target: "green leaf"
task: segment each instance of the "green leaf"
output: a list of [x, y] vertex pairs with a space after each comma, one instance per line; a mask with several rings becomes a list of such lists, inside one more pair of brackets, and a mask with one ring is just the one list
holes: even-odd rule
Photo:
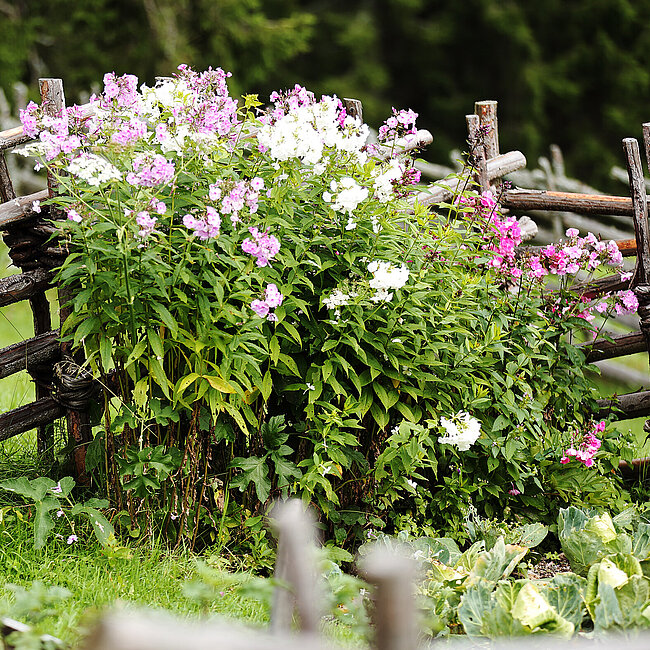
[[50, 511], [60, 509], [60, 503], [58, 499], [51, 497], [46, 497], [41, 500], [36, 501], [35, 506], [34, 529], [34, 549], [39, 550], [45, 547], [50, 531], [56, 526]]
[[233, 487], [238, 487], [243, 492], [251, 482], [254, 484], [258, 500], [262, 503], [266, 502], [270, 494], [271, 482], [268, 477], [268, 467], [266, 461], [266, 457], [261, 458], [252, 456], [246, 458], [238, 457], [233, 459], [230, 464], [230, 468], [237, 468], [243, 470], [240, 474], [234, 477], [229, 484]]
[[263, 378], [260, 388], [260, 392], [262, 395], [264, 402], [268, 401], [272, 391], [273, 385], [272, 379], [270, 371], [267, 370]]
[[208, 382], [212, 388], [226, 394], [233, 394], [238, 392], [231, 384], [222, 378], [217, 376], [212, 376], [204, 375], [201, 377], [208, 381]]
[[481, 580], [468, 588], [462, 596], [457, 612], [460, 620], [468, 636], [483, 636], [482, 630], [484, 618], [489, 617], [493, 607], [493, 585], [486, 581]]

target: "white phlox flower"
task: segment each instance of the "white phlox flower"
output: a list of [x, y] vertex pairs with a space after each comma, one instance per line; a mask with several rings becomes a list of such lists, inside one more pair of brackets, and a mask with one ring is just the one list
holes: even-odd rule
[[338, 193], [332, 207], [336, 212], [347, 212], [350, 216], [360, 203], [368, 198], [368, 189], [361, 186], [352, 178], [348, 177], [343, 177], [338, 184]]
[[[320, 102], [295, 108], [272, 124], [264, 125], [258, 132], [258, 142], [268, 148], [271, 156], [277, 160], [287, 160], [293, 157], [298, 157], [308, 164], [319, 165], [323, 156], [324, 147], [330, 147], [353, 154], [360, 164], [365, 163], [366, 156], [361, 150], [367, 139], [369, 128], [358, 120], [348, 116], [344, 122], [342, 131], [337, 121], [338, 101], [335, 97], [324, 97]], [[322, 173], [320, 165], [315, 173]]]
[[467, 451], [473, 443], [474, 444], [481, 434], [481, 422], [468, 413], [462, 411], [452, 416], [452, 420], [441, 416], [440, 421], [442, 427], [446, 430], [446, 435], [438, 438], [438, 442], [453, 445], [457, 447], [459, 451]]
[[409, 275], [409, 269], [403, 264], [399, 267], [394, 266], [390, 262], [380, 261], [371, 261], [367, 268], [369, 272], [373, 274], [373, 278], [369, 281], [369, 286], [377, 291], [370, 299], [374, 302], [387, 302], [391, 300], [393, 295], [389, 290], [396, 290], [401, 288], [407, 283]]
[[97, 155], [90, 153], [82, 153], [69, 163], [66, 169], [72, 175], [85, 181], [88, 185], [97, 187], [113, 180], [119, 180], [122, 175], [118, 168], [113, 165], [106, 159]]
[[385, 203], [393, 198], [393, 181], [397, 181], [403, 176], [405, 169], [404, 165], [397, 159], [393, 157], [386, 166], [379, 167], [375, 169], [376, 177], [374, 183], [375, 196], [380, 202]]
[[342, 292], [341, 290], [337, 289], [332, 291], [329, 297], [323, 300], [323, 304], [329, 309], [336, 309], [337, 307], [346, 305], [349, 303], [350, 295]]

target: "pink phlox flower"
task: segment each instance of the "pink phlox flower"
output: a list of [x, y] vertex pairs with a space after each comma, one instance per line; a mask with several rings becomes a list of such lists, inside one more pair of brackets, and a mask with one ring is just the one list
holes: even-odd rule
[[264, 267], [268, 265], [270, 260], [280, 251], [280, 243], [278, 239], [272, 235], [268, 235], [268, 230], [261, 233], [257, 227], [250, 227], [249, 231], [253, 238], [246, 238], [242, 244], [242, 250], [247, 253], [256, 258], [256, 263], [258, 267]]
[[270, 308], [275, 308], [281, 305], [283, 301], [284, 296], [280, 292], [275, 284], [268, 284], [265, 293], [265, 300]]
[[21, 109], [19, 112], [20, 120], [23, 126], [23, 133], [27, 136], [33, 138], [37, 137], [40, 131], [38, 117], [39, 107], [35, 102], [30, 101], [25, 109]]
[[67, 544], [70, 545], [79, 540], [78, 539], [78, 538], [74, 533], [67, 538]]
[[126, 177], [127, 182], [132, 185], [137, 186], [153, 187], [159, 185], [165, 185], [171, 182], [175, 173], [175, 168], [173, 163], [169, 161], [163, 156], [159, 154], [140, 154], [133, 160], [133, 172], [129, 172]]
[[488, 190], [482, 192], [480, 199], [480, 203], [482, 207], [489, 208], [494, 208], [497, 204], [496, 199], [492, 191]]
[[567, 238], [574, 238], [578, 237], [579, 233], [579, 230], [575, 228], [568, 228], [565, 233]]
[[219, 236], [221, 224], [221, 219], [216, 209], [211, 206], [206, 206], [206, 215], [201, 218], [197, 218], [190, 214], [186, 214], [183, 218], [184, 225], [189, 229], [194, 231], [194, 234], [204, 241]]
[[267, 302], [260, 300], [256, 299], [251, 302], [251, 309], [259, 316], [263, 318], [266, 317], [269, 312], [270, 308]]
[[136, 219], [136, 223], [140, 226], [140, 230], [138, 233], [138, 237], [143, 238], [141, 239], [147, 238], [153, 231], [158, 218], [151, 216], [149, 212], [145, 211], [142, 211], [137, 214]]
[[77, 211], [73, 209], [69, 209], [67, 212], [67, 216], [68, 220], [75, 221], [73, 222], [79, 223], [82, 221], [82, 217]]

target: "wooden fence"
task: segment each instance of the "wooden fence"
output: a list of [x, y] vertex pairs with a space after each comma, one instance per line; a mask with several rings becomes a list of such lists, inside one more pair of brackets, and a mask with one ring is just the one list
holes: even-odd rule
[[[37, 427], [39, 453], [45, 453], [52, 444], [47, 427], [56, 419], [66, 417], [69, 435], [75, 446], [74, 460], [78, 479], [85, 474], [85, 446], [91, 435], [87, 416], [82, 410], [89, 393], [89, 378], [74, 375], [62, 361], [71, 351], [58, 343], [58, 330], [53, 330], [50, 316], [51, 306], [45, 294], [52, 285], [52, 269], [60, 264], [66, 254], [65, 245], [56, 240], [57, 229], [50, 221], [62, 217], [54, 208], [43, 207], [40, 212], [34, 211], [34, 201], [44, 201], [56, 191], [53, 178], [49, 177], [47, 189], [17, 198], [6, 165], [5, 152], [30, 140], [19, 127], [0, 132], [0, 226], [12, 260], [22, 273], [0, 280], [0, 307], [28, 299], [33, 315], [35, 337], [0, 350], [0, 379], [26, 368], [36, 383], [36, 401], [0, 415], [0, 441]], [[636, 256], [635, 274], [631, 282], [624, 282], [618, 274], [584, 285], [576, 285], [575, 290], [591, 296], [630, 287], [634, 290], [639, 302], [640, 327], [631, 333], [616, 337], [613, 342], [600, 339], [587, 345], [588, 361], [596, 362], [650, 350], [650, 235], [648, 230], [646, 184], [643, 174], [637, 140], [626, 138], [623, 143], [630, 188], [630, 197], [532, 189], [510, 189], [499, 192], [502, 206], [515, 211], [545, 211], [607, 216], [634, 228], [634, 239], [620, 239], [616, 242], [624, 256]], [[474, 179], [481, 189], [499, 186], [503, 177], [521, 170], [527, 165], [524, 155], [517, 151], [500, 154], [496, 101], [483, 101], [476, 104], [475, 113], [466, 117], [470, 142], [482, 141], [474, 151], [476, 173]], [[616, 409], [619, 419], [650, 416], [650, 391], [640, 391], [599, 402], [601, 417]], [[63, 86], [60, 79], [40, 79], [42, 105], [53, 116], [65, 109]], [[451, 198], [463, 179], [437, 183], [432, 191], [419, 197], [422, 203], [431, 204]], [[349, 113], [361, 115], [361, 103], [355, 100], [345, 100]], [[650, 122], [643, 126], [646, 155], [650, 154], [650, 126]], [[431, 134], [419, 132], [418, 147], [428, 144]], [[59, 302], [64, 305], [69, 297], [59, 291]], [[61, 322], [67, 311], [61, 309]]]

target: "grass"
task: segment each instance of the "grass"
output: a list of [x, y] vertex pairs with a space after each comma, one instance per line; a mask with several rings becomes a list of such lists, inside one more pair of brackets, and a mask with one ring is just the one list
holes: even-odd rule
[[[208, 558], [201, 568], [194, 557], [184, 552], [169, 553], [157, 546], [120, 549], [121, 558], [105, 552], [95, 542], [86, 544], [82, 542], [69, 546], [62, 540], [51, 542], [41, 551], [34, 551], [31, 522], [15, 519], [9, 510], [9, 521], [0, 529], [0, 573], [5, 582], [29, 588], [36, 580], [49, 587], [54, 585], [68, 589], [71, 595], [41, 620], [32, 624], [39, 633], [52, 634], [70, 644], [75, 644], [85, 635], [107, 609], [117, 607], [125, 608], [142, 607], [165, 610], [183, 618], [223, 616], [257, 627], [267, 626], [269, 618], [268, 596], [271, 592], [269, 581], [244, 573], [231, 574], [221, 569], [219, 558]], [[364, 645], [361, 636], [346, 626], [331, 622], [326, 624], [324, 632], [327, 637], [340, 644], [360, 647]], [[0, 600], [0, 615], [16, 616], [14, 601], [6, 594]]]

